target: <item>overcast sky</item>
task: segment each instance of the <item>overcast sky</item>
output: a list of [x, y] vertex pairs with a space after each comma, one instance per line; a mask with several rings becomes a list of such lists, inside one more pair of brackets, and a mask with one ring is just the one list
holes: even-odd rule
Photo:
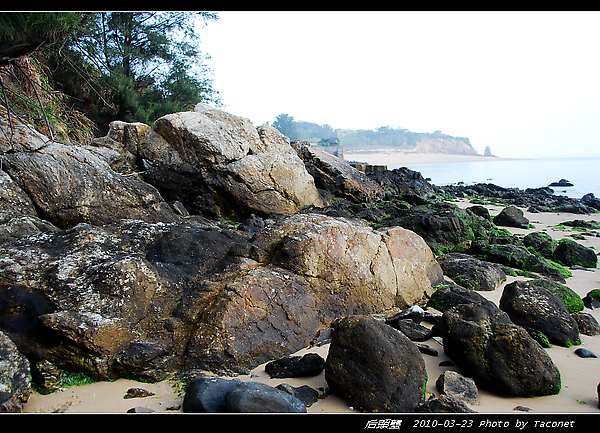
[[314, 12], [218, 11], [220, 19], [203, 27], [201, 49], [212, 56], [208, 63], [213, 72], [214, 87], [221, 92], [225, 111], [248, 118], [256, 125], [274, 122], [278, 114], [287, 113], [297, 120], [329, 125], [334, 128], [375, 129], [381, 126], [400, 127], [416, 132], [442, 132], [453, 136], [467, 137], [480, 153], [489, 145], [493, 153], [501, 157], [600, 155], [600, 12], [386, 12], [348, 11]]

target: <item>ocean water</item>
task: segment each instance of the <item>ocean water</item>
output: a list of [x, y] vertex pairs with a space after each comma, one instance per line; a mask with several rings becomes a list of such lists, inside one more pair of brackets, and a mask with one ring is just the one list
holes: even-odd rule
[[477, 183], [491, 183], [502, 187], [523, 189], [549, 186], [550, 183], [565, 179], [569, 180], [575, 186], [569, 187], [551, 187], [555, 194], [565, 195], [574, 198], [579, 198], [590, 192], [600, 199], [600, 157], [574, 158], [516, 159], [501, 159], [488, 161], [420, 164], [387, 166], [389, 170], [404, 166], [419, 172], [433, 184], [440, 186], [463, 182], [467, 185]]

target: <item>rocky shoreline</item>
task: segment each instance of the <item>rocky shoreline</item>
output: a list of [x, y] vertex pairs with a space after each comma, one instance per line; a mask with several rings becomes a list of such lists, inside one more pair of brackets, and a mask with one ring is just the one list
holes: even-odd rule
[[[333, 395], [362, 412], [471, 412], [469, 397], [452, 395], [452, 382], [508, 398], [556, 395], [562, 391], [561, 372], [545, 351], [551, 346], [570, 348], [600, 334], [596, 313], [598, 292], [574, 290], [569, 283], [578, 268], [596, 272], [597, 253], [578, 238], [555, 239], [532, 228], [531, 215], [541, 212], [571, 215], [562, 222], [577, 227], [583, 240], [598, 236], [599, 200], [590, 194], [579, 200], [554, 195], [547, 187], [526, 191], [483, 185], [437, 187], [407, 168], [364, 173], [305, 142], [292, 142], [269, 126], [254, 127], [248, 120], [199, 104], [193, 112], [169, 114], [150, 126], [113, 122], [109, 134], [86, 146], [55, 143], [22, 125], [12, 142], [2, 142], [2, 193], [0, 197], [0, 352], [12, 363], [2, 376], [2, 411], [21, 412], [35, 389], [40, 393], [55, 391], [73, 370], [100, 380], [134, 378], [160, 382], [174, 376], [188, 387], [180, 411], [252, 412], [267, 408], [272, 412], [304, 412], [317, 400]], [[233, 376], [247, 375], [263, 363], [281, 360], [309, 347], [328, 347], [319, 371], [327, 383], [317, 390], [240, 385]], [[440, 348], [456, 367], [456, 374], [429, 378], [426, 359], [437, 350], [424, 341], [444, 342]], [[480, 294], [500, 289], [506, 294], [494, 303]], [[440, 395], [431, 399], [431, 382], [435, 382]], [[493, 217], [489, 211], [491, 203], [503, 207]]]

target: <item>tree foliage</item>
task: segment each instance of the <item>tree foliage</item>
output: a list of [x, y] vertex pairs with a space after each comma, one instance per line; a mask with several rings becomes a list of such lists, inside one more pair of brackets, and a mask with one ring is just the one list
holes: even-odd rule
[[293, 117], [287, 114], [282, 113], [277, 116], [275, 121], [272, 126], [274, 127], [291, 140], [299, 139], [298, 130], [297, 132], [296, 123]]
[[219, 96], [208, 76], [209, 70], [205, 62], [207, 58], [199, 49], [200, 38], [195, 26], [219, 19], [216, 14], [201, 12], [104, 12], [95, 14], [71, 45], [72, 50], [80, 54], [82, 59], [93, 65], [105, 78], [104, 85], [113, 89], [112, 98], [116, 111], [114, 116], [121, 120], [151, 123], [155, 119], [169, 112], [187, 110], [200, 101], [220, 103]]
[[[83, 112], [104, 132], [111, 120], [137, 121], [150, 124], [159, 117], [170, 112], [189, 110], [198, 102], [212, 102], [220, 106], [220, 94], [214, 89], [206, 61], [209, 57], [200, 51], [199, 28], [219, 18], [216, 14], [204, 12], [67, 12], [18, 12], [14, 13], [0, 13], [0, 78], [5, 78], [0, 89], [1, 103], [6, 106], [8, 114], [18, 115], [14, 101], [27, 98], [39, 106], [36, 110], [44, 112], [59, 99]], [[35, 87], [17, 96], [19, 84], [30, 84]], [[31, 71], [35, 71], [34, 80], [26, 76]], [[35, 109], [23, 107], [31, 114]]]

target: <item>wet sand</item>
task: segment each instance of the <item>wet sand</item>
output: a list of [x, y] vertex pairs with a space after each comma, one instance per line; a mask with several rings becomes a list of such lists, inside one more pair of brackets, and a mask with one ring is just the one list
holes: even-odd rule
[[[586, 348], [600, 356], [600, 336], [592, 337], [581, 335], [582, 345], [569, 348], [554, 346], [546, 350], [561, 372], [562, 389], [559, 395], [529, 398], [504, 398], [480, 389], [478, 404], [470, 405], [472, 409], [480, 413], [524, 413], [514, 410], [519, 406], [530, 408], [530, 414], [541, 413], [600, 413], [596, 388], [600, 380], [600, 358], [580, 358], [573, 352], [580, 347]], [[25, 413], [46, 413], [55, 412], [78, 413], [124, 413], [132, 407], [145, 407], [158, 412], [181, 413], [183, 394], [180, 384], [168, 380], [158, 383], [150, 384], [121, 379], [113, 382], [103, 382], [82, 386], [73, 387], [48, 395], [33, 394], [24, 408]], [[578, 232], [572, 231], [561, 231], [552, 227], [562, 222], [577, 219], [600, 221], [600, 214], [586, 215], [524, 212], [535, 228], [527, 230], [508, 228], [513, 234], [525, 234], [534, 231], [545, 231], [556, 240]], [[294, 386], [308, 385], [316, 389], [328, 387], [323, 373], [313, 378], [285, 379], [270, 379], [264, 370], [264, 364], [254, 369], [250, 375], [237, 377], [237, 379], [259, 381], [274, 386], [284, 382]], [[423, 355], [429, 377], [426, 392], [430, 395], [440, 395], [434, 384], [443, 371], [457, 367], [442, 367], [438, 363], [450, 359], [444, 354], [442, 345], [435, 339], [424, 342], [438, 351], [438, 356]], [[600, 269], [579, 269], [572, 269], [573, 277], [568, 279], [566, 284], [583, 297], [592, 289], [600, 287]], [[308, 408], [308, 413], [347, 413], [356, 412], [346, 401], [334, 395], [329, 395]], [[141, 387], [156, 394], [150, 397], [127, 399], [122, 398], [130, 387]], [[600, 252], [600, 238], [586, 236], [584, 240], [577, 241]], [[300, 350], [299, 355], [309, 352], [315, 352], [326, 358], [328, 345]], [[487, 298], [497, 303], [502, 293], [502, 287], [490, 292], [478, 292]], [[491, 205], [487, 206], [492, 216], [498, 214], [503, 207]], [[591, 314], [600, 322], [600, 309], [590, 310], [583, 310]], [[468, 201], [459, 201], [458, 205], [462, 207], [471, 206]], [[518, 279], [525, 277], [508, 277], [506, 284]]]

